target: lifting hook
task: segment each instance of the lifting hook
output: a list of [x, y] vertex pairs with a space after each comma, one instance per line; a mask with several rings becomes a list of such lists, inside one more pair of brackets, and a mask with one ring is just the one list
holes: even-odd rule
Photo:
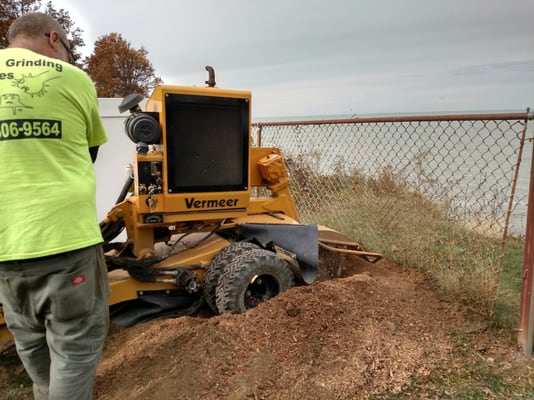
[[207, 87], [215, 87], [216, 83], [215, 78], [215, 73], [213, 67], [209, 66], [205, 66], [205, 70], [208, 71], [208, 80], [204, 82], [209, 86]]

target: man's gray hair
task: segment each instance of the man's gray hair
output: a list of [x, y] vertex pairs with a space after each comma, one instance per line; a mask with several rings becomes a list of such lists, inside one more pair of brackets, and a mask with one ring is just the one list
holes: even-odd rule
[[65, 30], [62, 27], [55, 19], [46, 14], [39, 12], [31, 13], [25, 14], [15, 20], [11, 25], [8, 31], [8, 40], [10, 44], [16, 37], [20, 35], [32, 38], [36, 38], [52, 31], [57, 31], [63, 40], [67, 39]]

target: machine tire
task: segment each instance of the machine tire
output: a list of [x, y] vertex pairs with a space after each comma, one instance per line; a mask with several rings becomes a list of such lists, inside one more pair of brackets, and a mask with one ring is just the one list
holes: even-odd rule
[[236, 314], [241, 313], [295, 286], [295, 276], [288, 263], [271, 251], [260, 249], [256, 249], [244, 253], [236, 258], [224, 271], [220, 277], [216, 292], [216, 305], [219, 312]]
[[204, 299], [214, 314], [219, 314], [216, 304], [216, 290], [220, 277], [227, 265], [231, 264], [234, 259], [251, 250], [260, 249], [259, 246], [249, 242], [235, 242], [221, 249], [212, 259], [208, 265], [204, 274], [202, 287]]

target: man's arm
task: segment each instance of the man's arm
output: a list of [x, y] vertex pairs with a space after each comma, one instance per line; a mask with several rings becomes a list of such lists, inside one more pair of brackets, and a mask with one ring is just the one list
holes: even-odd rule
[[93, 163], [95, 162], [97, 157], [99, 146], [94, 146], [96, 147], [89, 147], [89, 152]]

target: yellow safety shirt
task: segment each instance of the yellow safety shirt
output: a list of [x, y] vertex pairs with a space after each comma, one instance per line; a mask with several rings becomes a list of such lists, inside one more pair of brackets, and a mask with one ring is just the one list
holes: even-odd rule
[[0, 50], [0, 261], [19, 260], [41, 257], [87, 247], [103, 241], [97, 219], [95, 175], [88, 148], [106, 143], [107, 137], [99, 114], [95, 87], [88, 75], [80, 69], [59, 60], [43, 56], [27, 49], [9, 48]]

